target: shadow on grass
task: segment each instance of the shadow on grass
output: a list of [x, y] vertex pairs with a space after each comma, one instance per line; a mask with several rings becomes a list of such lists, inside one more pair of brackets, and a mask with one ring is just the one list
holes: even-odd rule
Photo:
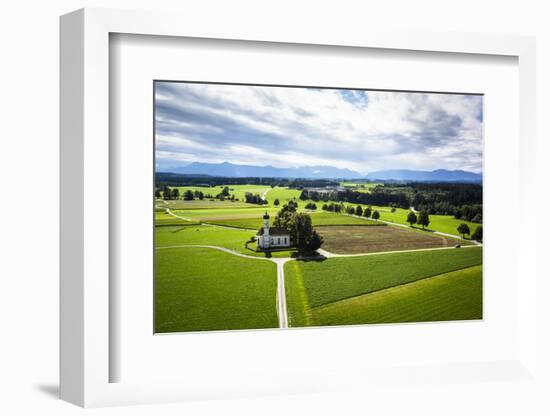
[[293, 258], [298, 261], [309, 262], [320, 262], [324, 261], [328, 258], [320, 254], [315, 251], [311, 252], [312, 251], [307, 251], [305, 252], [299, 252], [293, 253], [292, 258]]

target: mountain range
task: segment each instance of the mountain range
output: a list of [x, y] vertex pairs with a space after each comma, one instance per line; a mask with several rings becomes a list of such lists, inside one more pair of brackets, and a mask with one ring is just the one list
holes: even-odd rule
[[453, 170], [439, 169], [430, 171], [399, 169], [395, 170], [383, 170], [371, 172], [367, 175], [363, 175], [356, 171], [328, 166], [309, 166], [286, 168], [279, 168], [271, 166], [239, 165], [227, 162], [219, 163], [210, 163], [194, 162], [187, 165], [171, 169], [167, 172], [188, 175], [202, 175], [228, 177], [253, 177], [327, 179], [362, 179], [386, 181], [423, 182], [457, 182], [482, 183], [482, 178], [481, 174], [460, 170]]

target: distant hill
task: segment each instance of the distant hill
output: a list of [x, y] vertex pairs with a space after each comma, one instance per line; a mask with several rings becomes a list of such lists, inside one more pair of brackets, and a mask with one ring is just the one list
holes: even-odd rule
[[289, 168], [278, 168], [271, 166], [237, 165], [228, 162], [218, 163], [208, 163], [194, 162], [189, 165], [174, 169], [169, 170], [174, 173], [193, 175], [202, 175], [232, 177], [257, 177], [280, 178], [327, 178], [350, 179], [363, 177], [360, 173], [347, 169], [341, 169], [328, 166], [312, 166]]
[[450, 170], [440, 169], [432, 171], [410, 170], [403, 169], [391, 170], [384, 170], [372, 172], [365, 176], [356, 171], [328, 166], [309, 166], [286, 168], [279, 168], [271, 166], [241, 165], [227, 162], [219, 163], [210, 163], [194, 162], [184, 166], [170, 169], [169, 173], [188, 176], [206, 176], [239, 178], [246, 177], [269, 178], [292, 178], [315, 179], [365, 179], [375, 181], [423, 182], [451, 182], [482, 183], [482, 175], [462, 170]]
[[462, 170], [449, 170], [441, 169], [429, 171], [399, 169], [397, 170], [386, 170], [371, 172], [365, 177], [370, 180], [391, 181], [418, 182], [457, 182], [478, 183], [482, 183], [482, 175]]

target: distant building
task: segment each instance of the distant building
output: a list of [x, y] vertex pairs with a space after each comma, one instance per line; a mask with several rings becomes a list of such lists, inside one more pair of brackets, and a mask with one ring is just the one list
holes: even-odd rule
[[257, 234], [258, 238], [258, 247], [262, 249], [289, 247], [291, 246], [290, 236], [288, 232], [285, 228], [279, 227], [269, 227], [269, 220], [270, 218], [266, 211], [263, 217], [263, 226]]
[[316, 192], [320, 194], [325, 194], [335, 192], [342, 192], [346, 190], [346, 188], [342, 186], [327, 186], [325, 187], [308, 187], [304, 188], [306, 191], [311, 192]]

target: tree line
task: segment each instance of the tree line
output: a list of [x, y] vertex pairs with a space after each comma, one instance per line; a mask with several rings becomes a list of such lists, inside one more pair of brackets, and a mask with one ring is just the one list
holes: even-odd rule
[[372, 188], [370, 192], [362, 192], [351, 189], [328, 191], [323, 191], [303, 189], [299, 199], [328, 202], [332, 201], [356, 204], [386, 206], [407, 209], [411, 206], [420, 211], [425, 210], [430, 214], [445, 215], [451, 215], [458, 219], [482, 223], [482, 186], [477, 184], [434, 184], [412, 183], [407, 185], [391, 184], [380, 185]]
[[246, 185], [248, 184], [287, 187], [294, 189], [301, 189], [305, 187], [317, 187], [338, 186], [339, 182], [333, 180], [323, 179], [276, 178], [250, 177], [222, 177], [203, 175], [188, 175], [172, 173], [158, 172], [155, 176], [156, 187], [168, 186], [177, 187], [193, 186], [209, 188], [224, 185]]

